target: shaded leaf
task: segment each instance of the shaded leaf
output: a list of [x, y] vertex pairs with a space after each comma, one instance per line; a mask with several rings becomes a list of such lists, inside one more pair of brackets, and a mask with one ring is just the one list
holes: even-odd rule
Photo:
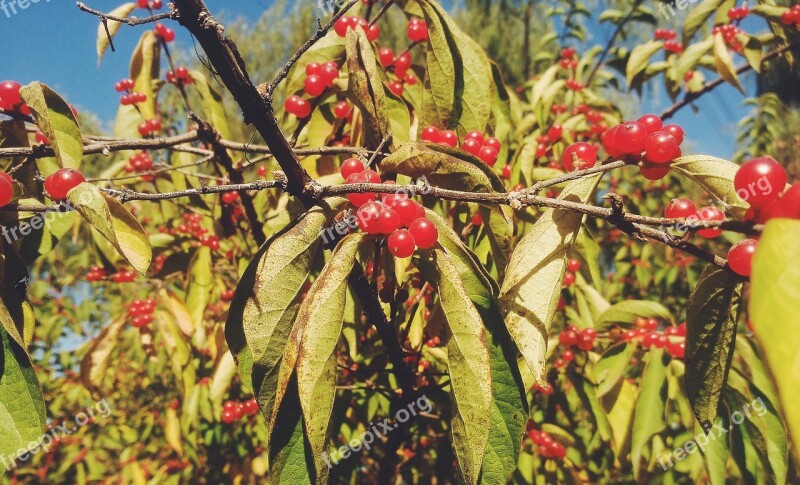
[[[34, 119], [39, 128], [49, 140], [60, 167], [79, 169], [83, 155], [83, 145], [81, 131], [77, 121], [68, 103], [49, 87], [38, 82], [34, 82], [20, 89], [20, 94], [23, 100], [30, 108]], [[44, 177], [51, 173], [43, 173]]]

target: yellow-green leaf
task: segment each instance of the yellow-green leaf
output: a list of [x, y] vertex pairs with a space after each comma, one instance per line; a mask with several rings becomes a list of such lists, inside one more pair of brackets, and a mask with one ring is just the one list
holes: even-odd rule
[[721, 33], [714, 34], [714, 40], [713, 51], [716, 69], [721, 78], [735, 87], [743, 94], [745, 94], [744, 90], [740, 83], [734, 66], [732, 57], [727, 45]]
[[[68, 103], [49, 87], [38, 82], [34, 82], [21, 89], [20, 93], [23, 100], [30, 108], [34, 119], [41, 130], [49, 140], [58, 162], [61, 167], [79, 169], [83, 155], [83, 145], [81, 132], [77, 121]], [[48, 176], [49, 172], [41, 175]]]
[[[108, 33], [102, 21], [98, 26], [97, 45], [98, 66], [110, 42], [109, 36], [112, 40], [122, 25], [122, 23], [110, 20], [107, 20], [106, 25], [107, 23]], [[137, 8], [137, 4], [134, 2], [128, 2], [109, 12], [109, 16], [122, 18], [126, 18]]]

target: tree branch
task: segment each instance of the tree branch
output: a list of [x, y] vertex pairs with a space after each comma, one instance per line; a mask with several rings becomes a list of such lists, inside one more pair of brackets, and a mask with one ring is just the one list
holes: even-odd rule
[[101, 11], [90, 8], [82, 2], [77, 2], [77, 7], [81, 10], [97, 17], [102, 21], [109, 20], [133, 26], [156, 22], [160, 20], [171, 19], [177, 18], [177, 12], [173, 11], [153, 15], [143, 18], [138, 18], [134, 16], [128, 17], [121, 17], [110, 15]]

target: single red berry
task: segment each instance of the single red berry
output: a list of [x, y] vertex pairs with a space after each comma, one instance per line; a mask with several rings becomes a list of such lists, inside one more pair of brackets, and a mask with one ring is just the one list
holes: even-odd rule
[[746, 239], [731, 247], [728, 253], [728, 265], [733, 271], [742, 276], [749, 277], [751, 273], [752, 265], [752, 258], [756, 250], [757, 241], [752, 239]]
[[606, 131], [602, 138], [603, 147], [609, 156], [616, 158], [624, 154], [624, 150], [621, 149], [616, 140], [616, 136], [620, 125], [617, 125]]
[[149, 120], [148, 119], [147, 123], [150, 130], [150, 133], [159, 133], [162, 129], [162, 123], [160, 119], [158, 118], [153, 118]]
[[570, 330], [564, 330], [559, 335], [559, 342], [560, 344], [568, 347], [576, 345], [578, 341], [578, 336], [577, 332]]
[[641, 166], [640, 171], [641, 175], [648, 180], [655, 181], [660, 180], [666, 176], [670, 170], [669, 166]]
[[[361, 172], [352, 174], [346, 178], [346, 183], [351, 184], [359, 183], [379, 183], [380, 179], [378, 175], [378, 180], [379, 181], [375, 182], [371, 174], [377, 174], [371, 170], [365, 170]], [[371, 192], [365, 193], [351, 193], [347, 194], [348, 200], [354, 205], [359, 207], [376, 199], [376, 194]]]
[[[701, 221], [723, 221], [726, 219], [724, 213], [714, 206], [707, 206], [698, 210], [696, 216]], [[696, 231], [699, 235], [705, 238], [714, 238], [722, 234], [722, 230], [716, 227], [714, 228], [703, 229]]]
[[745, 162], [739, 169], [734, 178], [734, 186], [740, 198], [749, 203], [751, 207], [758, 208], [765, 206], [777, 198], [783, 190], [787, 181], [787, 174], [783, 166], [770, 157], [760, 157]]
[[221, 199], [224, 204], [228, 204], [228, 205], [232, 204], [238, 200], [240, 195], [236, 192], [226, 192], [222, 194]]
[[13, 198], [13, 182], [10, 176], [5, 172], [0, 172], [0, 207], [6, 206]]
[[331, 87], [339, 76], [339, 71], [338, 66], [334, 63], [329, 61], [324, 64], [322, 68], [320, 76], [323, 82], [325, 87]]
[[235, 421], [236, 419], [234, 412], [230, 411], [223, 411], [221, 415], [221, 421], [225, 424], [229, 424]]
[[421, 135], [421, 139], [428, 142], [433, 143], [439, 143], [441, 140], [441, 133], [437, 128], [432, 126], [427, 126], [429, 127], [424, 128]]
[[481, 213], [477, 213], [473, 215], [471, 219], [471, 223], [475, 226], [481, 226], [483, 223], [483, 219]]
[[324, 82], [321, 76], [315, 75], [307, 76], [304, 82], [304, 86], [305, 92], [309, 95], [313, 97], [317, 97], [323, 93], [326, 87]]
[[494, 148], [499, 152], [501, 150], [502, 144], [497, 138], [493, 137], [488, 137], [484, 140], [483, 145], [486, 146], [490, 146]]
[[409, 225], [409, 231], [413, 238], [417, 246], [421, 249], [429, 249], [436, 245], [438, 238], [438, 231], [433, 222], [425, 218], [418, 218]]
[[565, 169], [570, 172], [574, 170], [583, 170], [593, 167], [597, 161], [597, 152], [594, 146], [585, 142], [579, 142], [571, 145], [565, 150], [562, 156], [562, 163]]
[[567, 263], [567, 270], [574, 273], [580, 270], [581, 266], [581, 264], [579, 260], [575, 259], [569, 259]]
[[378, 215], [378, 222], [377, 222], [379, 233], [387, 235], [398, 229], [402, 223], [397, 212], [392, 208], [384, 206]]
[[340, 170], [341, 175], [344, 179], [348, 179], [351, 175], [365, 171], [364, 163], [360, 160], [355, 158], [349, 158], [342, 163]]
[[567, 271], [564, 276], [563, 281], [564, 286], [569, 287], [575, 282], [576, 278], [576, 277], [575, 273]]
[[366, 36], [369, 41], [372, 42], [376, 41], [379, 38], [380, 34], [380, 30], [378, 26], [376, 25], [370, 25], [366, 31]]
[[21, 86], [17, 81], [3, 81], [0, 85], [0, 99], [2, 99], [5, 106], [12, 108], [22, 103], [20, 92]]
[[566, 349], [568, 350], [564, 350], [561, 354], [561, 357], [564, 361], [569, 362], [574, 361], [574, 353], [572, 350]]
[[494, 147], [488, 146], [482, 146], [479, 151], [478, 156], [483, 162], [490, 166], [494, 166], [497, 160], [498, 156], [498, 152]]
[[415, 248], [415, 240], [410, 231], [404, 229], [400, 229], [393, 232], [387, 239], [387, 246], [389, 250], [395, 257], [402, 258], [410, 257], [413, 253]]
[[402, 96], [404, 90], [404, 86], [402, 82], [403, 81], [391, 81], [388, 86], [390, 91], [396, 95], [398, 96]]
[[468, 132], [465, 136], [464, 140], [472, 139], [476, 140], [479, 144], [481, 147], [484, 143], [484, 136], [482, 132], [476, 130]]
[[174, 75], [179, 79], [185, 79], [189, 77], [189, 72], [187, 68], [182, 66], [175, 68]]
[[551, 144], [561, 139], [563, 134], [563, 127], [560, 125], [554, 125], [547, 130], [547, 137]]
[[393, 64], [395, 60], [394, 52], [389, 48], [384, 47], [384, 48], [379, 49], [379, 61], [382, 67], [387, 67]]
[[657, 116], [652, 114], [648, 114], [641, 117], [636, 121], [644, 126], [646, 130], [648, 135], [650, 135], [656, 132], [661, 130], [663, 126], [663, 121]]
[[665, 218], [685, 218], [696, 214], [697, 210], [696, 206], [693, 201], [685, 198], [674, 198], [665, 209]]
[[393, 203], [391, 206], [395, 211], [399, 217], [401, 226], [408, 227], [419, 215], [419, 209], [422, 207], [416, 202], [407, 198], [402, 198]]
[[399, 77], [404, 77], [411, 65], [411, 58], [410, 53], [406, 52], [407, 53], [402, 54], [396, 58], [394, 65], [395, 70], [395, 74]]
[[476, 139], [470, 138], [466, 138], [461, 144], [460, 148], [465, 151], [475, 156], [478, 156], [482, 146], [480, 142]]
[[581, 331], [582, 336], [583, 335], [587, 335], [592, 339], [594, 340], [596, 338], [597, 334], [596, 330], [593, 328], [586, 328]]
[[441, 144], [447, 145], [451, 147], [455, 147], [458, 146], [458, 135], [454, 131], [450, 130], [445, 130], [440, 133], [439, 142]]
[[644, 149], [647, 137], [647, 130], [641, 123], [635, 122], [626, 122], [619, 127], [615, 136], [617, 145], [625, 154], [640, 154]]
[[86, 181], [83, 175], [79, 171], [69, 168], [63, 168], [47, 177], [44, 183], [44, 188], [50, 198], [54, 201], [58, 202], [66, 199], [68, 192], [80, 184]]
[[228, 302], [233, 300], [235, 292], [229, 289], [227, 290], [222, 291], [221, 296], [221, 300], [225, 302]]
[[684, 358], [685, 354], [685, 339], [678, 340], [680, 341], [675, 341], [669, 340], [665, 347], [667, 352], [671, 355], [676, 358]]
[[384, 208], [380, 202], [372, 201], [362, 205], [358, 210], [356, 214], [358, 224], [361, 229], [368, 234], [376, 235], [381, 232], [380, 228], [379, 217], [381, 212]]
[[48, 138], [41, 131], [37, 131], [35, 134], [35, 141], [39, 144], [50, 145], [50, 142]]
[[586, 351], [592, 350], [594, 346], [595, 339], [589, 334], [581, 333], [578, 337], [577, 347], [581, 350]]
[[503, 179], [508, 180], [510, 179], [512, 174], [512, 170], [511, 165], [508, 164], [504, 166], [502, 170], [502, 174], [501, 174]]
[[348, 28], [352, 28], [355, 24], [354, 17], [344, 16], [341, 17], [335, 22], [334, 27], [335, 32], [341, 37], [345, 37], [347, 32]]
[[679, 126], [675, 124], [670, 124], [665, 126], [660, 130], [666, 132], [672, 135], [675, 140], [679, 146], [683, 142], [685, 135], [684, 130]]
[[423, 41], [428, 39], [428, 35], [427, 26], [424, 21], [417, 19], [413, 19], [409, 21], [407, 28], [407, 35], [410, 41], [414, 42], [418, 42]]
[[258, 404], [255, 398], [249, 399], [251, 400], [244, 401], [243, 406], [245, 414], [249, 416], [253, 416], [257, 414], [259, 410]]
[[645, 143], [645, 160], [650, 163], [655, 164], [664, 164], [669, 163], [676, 158], [679, 148], [679, 146], [672, 135], [663, 131], [657, 131], [649, 135]]
[[149, 0], [137, 0], [137, 6], [142, 9], [148, 9], [149, 7]]
[[334, 105], [333, 112], [335, 116], [339, 119], [345, 119], [350, 115], [351, 109], [350, 104], [346, 101], [339, 101]]

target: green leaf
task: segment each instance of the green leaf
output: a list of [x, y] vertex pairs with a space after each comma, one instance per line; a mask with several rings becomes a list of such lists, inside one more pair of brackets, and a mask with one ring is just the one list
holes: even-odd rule
[[80, 372], [82, 383], [88, 389], [99, 394], [103, 392], [103, 382], [105, 378], [109, 363], [109, 358], [119, 342], [121, 333], [126, 327], [126, 319], [122, 318], [118, 318], [107, 325], [91, 342], [80, 364]]
[[214, 282], [213, 273], [213, 262], [210, 248], [205, 246], [201, 246], [196, 251], [189, 265], [187, 277], [186, 302], [186, 306], [189, 310], [195, 334], [199, 340], [195, 344], [199, 346], [205, 337], [204, 314], [212, 295]]
[[[797, 351], [800, 346], [800, 321], [797, 317], [797, 310], [800, 306], [800, 266], [796, 263], [800, 257], [800, 221], [784, 219], [774, 219], [767, 223], [754, 256], [749, 309], [753, 328], [775, 382], [782, 407], [786, 410], [784, 418], [793, 443], [800, 443], [800, 413], [792, 411], [800, 398], [800, 355]], [[800, 460], [800, 447], [794, 446], [795, 459]]]
[[678, 158], [671, 164], [671, 168], [688, 177], [698, 184], [714, 198], [724, 203], [734, 218], [741, 218], [749, 207], [747, 203], [740, 199], [733, 184], [733, 179], [740, 166], [730, 161], [705, 155], [691, 155]]
[[[98, 26], [97, 41], [97, 46], [98, 66], [102, 58], [111, 41], [119, 30], [123, 23], [107, 20], [105, 27], [102, 21]], [[128, 2], [109, 12], [109, 16], [123, 18], [127, 18], [137, 7], [136, 2]], [[108, 30], [106, 32], [106, 25]]]
[[655, 318], [666, 321], [673, 322], [674, 318], [667, 308], [661, 304], [653, 301], [639, 300], [625, 300], [611, 306], [602, 313], [595, 324], [595, 329], [599, 332], [603, 332], [608, 331], [613, 325], [626, 325], [630, 326], [634, 325], [636, 319], [640, 317], [647, 318]]
[[448, 354], [448, 368], [451, 384], [454, 410], [451, 423], [453, 444], [461, 474], [467, 484], [476, 484], [478, 480], [492, 424], [492, 381], [490, 357], [482, 318], [470, 299], [459, 276], [457, 268], [443, 250], [437, 249], [432, 253], [438, 273], [437, 290], [450, 332], [446, 345]]
[[626, 68], [626, 77], [628, 86], [631, 86], [635, 77], [649, 66], [651, 57], [656, 53], [661, 50], [663, 46], [663, 42], [653, 40], [636, 46], [631, 52]]
[[378, 66], [372, 46], [362, 29], [349, 30], [346, 41], [347, 57], [347, 63], [349, 74], [349, 85], [348, 92], [354, 104], [359, 110], [364, 119], [364, 130], [365, 146], [370, 149], [375, 150], [380, 146], [383, 139], [391, 135], [390, 123], [386, 115], [386, 92], [378, 71]]
[[635, 406], [632, 432], [631, 457], [635, 477], [640, 476], [641, 459], [645, 452], [652, 437], [666, 427], [665, 414], [665, 405], [667, 397], [666, 360], [663, 349], [651, 349], [648, 353], [648, 360], [642, 378], [642, 382]]
[[280, 409], [275, 420], [274, 431], [269, 439], [270, 459], [271, 466], [270, 475], [271, 483], [275, 485], [287, 485], [310, 484], [315, 482], [314, 463], [310, 448], [307, 444], [303, 424], [301, 407], [297, 390], [297, 380], [294, 373], [286, 391], [286, 399], [280, 403]]
[[[727, 482], [725, 480], [728, 474], [727, 465], [728, 459], [730, 455], [730, 441], [728, 436], [717, 436], [716, 439], [710, 439], [705, 447], [704, 452], [705, 464], [709, 479], [711, 485], [723, 485]], [[718, 416], [714, 425], [715, 428], [728, 429], [728, 417], [723, 413]]]
[[[583, 215], [571, 211], [547, 209], [530, 230], [517, 244], [511, 256], [500, 292], [500, 305], [509, 333], [522, 354], [536, 381], [545, 384], [544, 371], [547, 341], [560, 293], [568, 254], [580, 228]], [[559, 195], [559, 199], [585, 203], [593, 194], [601, 177], [596, 175], [571, 182]]]
[[307, 438], [315, 457], [318, 484], [327, 484], [328, 467], [323, 455], [329, 442], [329, 429], [336, 391], [336, 350], [342, 331], [349, 275], [353, 268], [358, 250], [367, 234], [361, 233], [347, 235], [338, 245], [327, 264], [310, 289], [298, 312], [297, 319], [303, 326], [296, 365], [299, 392]]
[[759, 39], [744, 32], [741, 32], [736, 35], [736, 39], [739, 41], [743, 48], [743, 54], [748, 63], [757, 73], [761, 73], [761, 66], [764, 55], [762, 42]]
[[230, 138], [230, 132], [226, 114], [222, 95], [208, 83], [206, 76], [200, 71], [190, 69], [189, 74], [193, 82], [192, 84], [199, 93], [205, 120], [211, 124], [218, 132], [222, 138], [226, 139]]
[[[61, 167], [79, 169], [83, 155], [83, 145], [81, 131], [77, 121], [68, 103], [49, 87], [38, 82], [34, 82], [21, 89], [20, 93], [23, 100], [30, 108], [37, 125], [49, 140], [58, 162]], [[44, 177], [51, 173], [43, 173]]]
[[429, 33], [430, 43], [426, 53], [427, 66], [425, 84], [429, 89], [424, 90], [422, 121], [423, 126], [431, 125], [443, 128], [456, 129], [460, 136], [471, 130], [485, 131], [491, 116], [494, 85], [490, 61], [479, 44], [463, 33], [439, 4], [428, 0], [419, 0], [419, 4], [424, 13]]
[[68, 194], [68, 199], [70, 203], [98, 232], [104, 236], [131, 265], [137, 271], [144, 274], [149, 267], [152, 257], [152, 250], [147, 237], [142, 227], [133, 215], [125, 209], [118, 200], [102, 192], [92, 184], [84, 182], [71, 190]]
[[716, 69], [721, 78], [735, 87], [743, 94], [746, 94], [739, 81], [730, 51], [721, 33], [714, 34], [714, 40], [713, 51]]
[[302, 289], [310, 274], [312, 265], [320, 250], [326, 228], [341, 208], [347, 203], [346, 198], [329, 199], [325, 205], [314, 207], [271, 238], [261, 248], [242, 275], [231, 304], [225, 330], [227, 342], [238, 364], [241, 378], [252, 387], [265, 417], [268, 434], [277, 426], [277, 415], [295, 366], [299, 342], [290, 339], [290, 334], [297, 331], [298, 323], [295, 317], [298, 311]]
[[716, 419], [720, 396], [725, 385], [733, 354], [743, 286], [742, 280], [730, 272], [709, 264], [702, 274], [694, 291], [690, 298], [687, 309], [686, 364], [686, 391], [694, 413], [701, 425], [707, 429]]
[[704, 0], [694, 7], [687, 15], [683, 25], [683, 38], [684, 44], [688, 44], [694, 35], [706, 22], [726, 0]]
[[45, 432], [45, 408], [43, 396], [31, 362], [25, 349], [21, 347], [11, 338], [4, 328], [0, 327], [0, 345], [3, 354], [0, 360], [0, 455], [8, 460], [16, 459], [20, 450], [34, 444], [38, 445]]
[[606, 350], [598, 361], [594, 365], [593, 372], [598, 385], [597, 390], [597, 396], [602, 397], [614, 389], [624, 376], [626, 371], [630, 365], [630, 361], [638, 346], [631, 344], [617, 344]]
[[[138, 123], [156, 117], [155, 104], [155, 92], [153, 88], [153, 81], [160, 78], [159, 70], [161, 49], [153, 30], [146, 30], [134, 50], [130, 65], [130, 77], [135, 83], [133, 91], [140, 92], [147, 96], [146, 102], [138, 103], [135, 107], [127, 106], [126, 108], [141, 112]], [[140, 136], [137, 129], [135, 137]]]
[[675, 80], [683, 80], [686, 73], [697, 68], [700, 59], [709, 52], [713, 48], [714, 42], [713, 37], [708, 37], [702, 41], [690, 44], [678, 58], [675, 69]]

